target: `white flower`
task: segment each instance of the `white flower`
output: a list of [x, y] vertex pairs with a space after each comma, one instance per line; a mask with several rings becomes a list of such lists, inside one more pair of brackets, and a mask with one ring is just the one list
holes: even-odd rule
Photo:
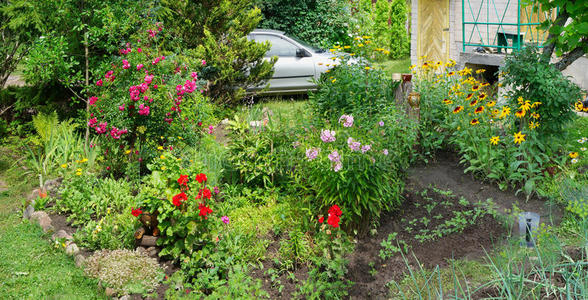
[[581, 147], [580, 149], [581, 151], [585, 151], [588, 149], [585, 147]]
[[578, 162], [578, 160], [579, 159], [575, 158], [571, 160], [571, 163], [574, 164]]
[[577, 142], [583, 144], [585, 141], [583, 138], [582, 139], [578, 139]]

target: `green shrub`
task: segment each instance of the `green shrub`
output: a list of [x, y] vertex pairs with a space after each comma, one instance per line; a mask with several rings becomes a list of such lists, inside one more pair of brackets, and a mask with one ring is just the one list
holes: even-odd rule
[[541, 126], [537, 129], [540, 139], [546, 141], [553, 141], [557, 138], [565, 137], [565, 125], [574, 117], [573, 108], [574, 103], [582, 98], [580, 87], [573, 83], [554, 67], [541, 59], [537, 47], [526, 47], [507, 58], [504, 65], [501, 69], [502, 75], [502, 83], [511, 89], [507, 93], [508, 104], [517, 106], [519, 97], [533, 101], [538, 101], [543, 104], [536, 110], [540, 115]]
[[350, 16], [346, 1], [338, 0], [303, 0], [299, 1], [277, 0], [258, 0], [254, 2], [261, 10], [263, 18], [258, 27], [284, 31], [289, 35], [318, 46], [326, 48], [337, 43], [346, 44], [350, 41], [348, 24]]
[[338, 118], [343, 114], [352, 114], [357, 119], [374, 120], [374, 117], [387, 106], [395, 103], [394, 93], [399, 84], [399, 82], [393, 80], [380, 70], [372, 69], [368, 63], [348, 63], [346, 58], [340, 64], [329, 72], [322, 75], [318, 83], [319, 89], [315, 93], [311, 93], [309, 100], [310, 104], [316, 115], [320, 118], [326, 118], [335, 124]]
[[394, 108], [388, 107], [381, 110], [382, 115], [387, 117], [372, 125], [352, 121], [352, 115], [343, 115], [338, 123], [327, 125], [322, 128], [312, 128], [306, 135], [301, 137], [298, 155], [299, 166], [297, 170], [298, 182], [312, 193], [312, 205], [319, 210], [337, 203], [346, 212], [344, 216], [348, 221], [348, 230], [357, 230], [362, 233], [366, 231], [372, 221], [377, 220], [382, 211], [389, 210], [399, 205], [404, 184], [402, 179], [404, 171], [408, 164], [409, 155], [415, 136], [415, 131], [410, 128], [410, 123], [405, 122], [400, 114], [395, 114]]

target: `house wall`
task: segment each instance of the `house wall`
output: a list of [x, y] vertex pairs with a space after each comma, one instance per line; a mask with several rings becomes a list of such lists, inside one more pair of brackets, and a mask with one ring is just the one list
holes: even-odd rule
[[575, 61], [562, 72], [565, 76], [571, 76], [570, 80], [578, 85], [582, 89], [586, 92], [588, 92], [588, 70], [588, 56], [583, 56]]
[[[517, 0], [476, 0], [463, 0], [466, 9], [464, 13], [466, 21], [474, 21], [479, 12], [478, 22], [500, 22], [517, 23]], [[460, 52], [462, 52], [462, 0], [450, 0], [449, 22], [450, 28], [450, 37], [449, 57], [455, 60], [459, 59]], [[488, 26], [484, 25], [477, 25], [474, 31], [474, 25], [467, 25], [465, 29], [466, 35], [465, 39], [475, 43], [481, 42], [495, 44], [496, 33], [499, 27], [495, 25]], [[416, 64], [418, 59], [417, 54], [417, 32], [419, 19], [418, 14], [419, 0], [413, 0], [411, 8], [411, 63]], [[516, 26], [504, 26], [504, 30], [516, 32]], [[465, 52], [472, 52], [475, 47], [467, 47]], [[473, 34], [470, 40], [472, 32]]]
[[[518, 1], [514, 0], [509, 1], [507, 0], [463, 0], [465, 8], [464, 15], [466, 22], [474, 22], [477, 17], [477, 22], [490, 22], [517, 23], [518, 5]], [[464, 39], [462, 33], [463, 33], [462, 20], [462, 0], [455, 0], [451, 0], [450, 4], [452, 13], [450, 21], [451, 26], [450, 31], [452, 36], [451, 43], [450, 57], [456, 60], [459, 59], [459, 53], [463, 51], [462, 44]], [[465, 25], [465, 41], [472, 43], [497, 44], [496, 37], [496, 33], [499, 29], [499, 25]], [[517, 26], [502, 26], [503, 30], [511, 32], [517, 32]], [[474, 47], [469, 45], [464, 52], [473, 52]], [[525, 31], [522, 27], [521, 31]]]

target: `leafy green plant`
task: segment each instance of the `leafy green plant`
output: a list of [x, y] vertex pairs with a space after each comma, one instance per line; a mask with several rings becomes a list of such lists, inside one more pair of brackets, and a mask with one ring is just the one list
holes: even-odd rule
[[282, 264], [287, 269], [296, 269], [298, 265], [307, 262], [312, 252], [309, 241], [302, 231], [298, 230], [293, 230], [288, 233], [290, 239], [282, 240], [280, 243], [279, 253]]

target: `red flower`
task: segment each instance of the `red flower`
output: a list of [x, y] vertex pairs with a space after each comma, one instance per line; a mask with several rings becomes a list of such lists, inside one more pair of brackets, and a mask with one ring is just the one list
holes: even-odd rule
[[182, 202], [187, 200], [187, 195], [183, 192], [181, 192], [173, 197], [173, 205], [177, 206], [178, 208], [182, 203]]
[[322, 224], [324, 222], [324, 218], [322, 215], [321, 217], [319, 217], [318, 221], [320, 221], [318, 222]]
[[199, 183], [203, 183], [203, 182], [207, 181], [207, 176], [205, 174], [201, 173], [197, 175], [196, 174], [196, 179]]
[[211, 191], [207, 188], [205, 188], [201, 190], [199, 194], [201, 194], [202, 197], [206, 199], [211, 199]]
[[210, 208], [205, 205], [205, 203], [200, 203], [199, 206], [199, 211], [200, 209], [199, 216], [203, 216], [206, 220], [207, 218], [207, 214], [211, 214], [213, 212]]
[[189, 181], [189, 176], [187, 175], [180, 175], [179, 179], [177, 181], [180, 186], [187, 186], [187, 184]]
[[339, 217], [342, 215], [342, 211], [340, 210], [339, 206], [335, 204], [329, 208], [328, 213], [336, 216]]
[[338, 216], [334, 214], [329, 214], [328, 218], [327, 223], [335, 228], [339, 227], [339, 223], [340, 219], [339, 216]]
[[137, 217], [143, 213], [141, 209], [142, 208], [136, 208], [138, 209], [132, 208], [131, 214], [135, 217]]

